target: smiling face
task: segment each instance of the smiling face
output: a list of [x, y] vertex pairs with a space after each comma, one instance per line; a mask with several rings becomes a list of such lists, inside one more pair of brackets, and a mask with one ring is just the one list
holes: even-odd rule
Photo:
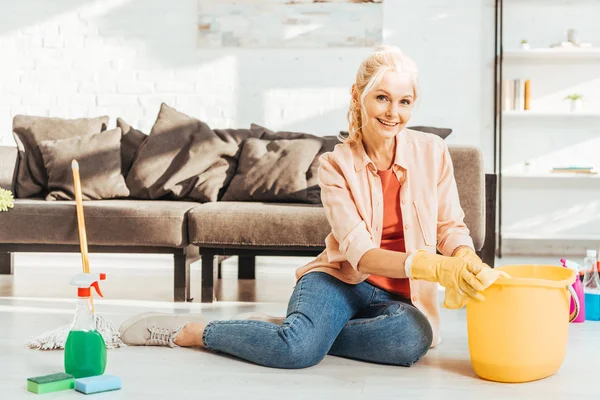
[[366, 111], [362, 111], [362, 121], [366, 122], [362, 129], [363, 137], [377, 140], [394, 138], [406, 125], [411, 117], [415, 95], [414, 85], [410, 75], [406, 72], [386, 71], [381, 80], [372, 90], [367, 93], [364, 99], [364, 107]]

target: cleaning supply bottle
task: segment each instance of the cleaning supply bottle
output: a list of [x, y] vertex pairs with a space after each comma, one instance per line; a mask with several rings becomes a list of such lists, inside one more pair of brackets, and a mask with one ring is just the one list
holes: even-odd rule
[[586, 315], [586, 320], [600, 321], [600, 278], [597, 267], [597, 254], [595, 250], [587, 250], [586, 257], [584, 260], [584, 274], [583, 285], [585, 297]]
[[93, 306], [91, 298], [91, 286], [95, 289], [98, 295], [102, 296], [98, 282], [106, 279], [106, 275], [102, 273], [82, 273], [72, 278], [71, 285], [78, 286], [78, 298], [75, 315], [65, 346], [64, 358], [65, 372], [72, 375], [76, 378], [82, 378], [104, 374], [106, 364], [106, 347], [102, 335], [96, 330]]
[[[564, 267], [568, 268], [576, 272], [576, 277], [575, 281], [572, 286], [578, 298], [579, 302], [579, 313], [577, 317], [571, 322], [576, 323], [581, 323], [585, 321], [585, 300], [583, 286], [582, 282], [579, 278], [579, 274], [582, 268], [576, 262], [562, 258], [560, 261]], [[570, 311], [569, 312], [570, 314], [574, 312], [575, 308], [575, 300], [571, 299]]]

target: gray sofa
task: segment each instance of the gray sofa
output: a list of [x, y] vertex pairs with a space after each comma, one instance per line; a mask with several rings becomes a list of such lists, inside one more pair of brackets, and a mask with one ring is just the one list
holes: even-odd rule
[[[324, 240], [330, 229], [321, 204], [287, 202], [243, 201], [217, 201], [201, 202], [170, 198], [160, 199], [121, 198], [85, 201], [84, 205], [89, 252], [119, 253], [160, 253], [173, 255], [174, 279], [174, 302], [190, 301], [190, 264], [202, 259], [201, 302], [215, 301], [215, 282], [219, 277], [220, 262], [228, 256], [239, 256], [239, 278], [255, 279], [255, 256], [317, 256], [324, 248]], [[75, 201], [49, 201], [40, 197], [15, 199], [15, 206], [7, 212], [0, 212], [0, 274], [12, 274], [14, 270], [13, 254], [20, 252], [79, 252]], [[494, 176], [485, 176], [481, 153], [477, 148], [449, 146], [461, 201], [476, 248], [484, 260], [493, 267], [494, 257], [494, 233], [495, 185]], [[0, 151], [0, 187], [15, 190], [19, 155], [16, 147], [1, 146]], [[264, 132], [257, 135], [265, 138]], [[271, 135], [268, 139], [277, 139]]]

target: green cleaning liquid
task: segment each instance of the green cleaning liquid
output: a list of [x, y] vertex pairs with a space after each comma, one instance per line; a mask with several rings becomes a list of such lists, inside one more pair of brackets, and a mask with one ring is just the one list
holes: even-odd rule
[[91, 287], [102, 297], [98, 282], [106, 278], [106, 274], [81, 273], [72, 279], [71, 284], [78, 287], [78, 298], [73, 322], [65, 344], [64, 359], [65, 372], [79, 378], [102, 375], [105, 370], [107, 359], [106, 346], [102, 336], [97, 330], [91, 296]]
[[65, 372], [72, 375], [76, 378], [80, 378], [92, 376], [102, 375], [105, 370], [107, 359], [106, 348], [105, 343], [100, 333], [96, 330], [87, 331], [73, 330], [69, 334], [65, 346], [64, 360], [65, 368]]

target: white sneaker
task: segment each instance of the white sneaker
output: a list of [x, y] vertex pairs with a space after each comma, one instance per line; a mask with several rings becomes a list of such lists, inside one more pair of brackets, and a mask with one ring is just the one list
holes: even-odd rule
[[122, 341], [128, 345], [166, 346], [171, 347], [178, 347], [174, 342], [176, 336], [187, 323], [190, 322], [201, 320], [200, 316], [186, 315], [180, 315], [150, 312], [135, 316], [122, 323], [119, 330]]
[[278, 325], [282, 325], [286, 317], [281, 317], [271, 316], [263, 313], [257, 312], [247, 312], [245, 313], [239, 314], [235, 316], [230, 318], [230, 320], [254, 320], [267, 322]]

